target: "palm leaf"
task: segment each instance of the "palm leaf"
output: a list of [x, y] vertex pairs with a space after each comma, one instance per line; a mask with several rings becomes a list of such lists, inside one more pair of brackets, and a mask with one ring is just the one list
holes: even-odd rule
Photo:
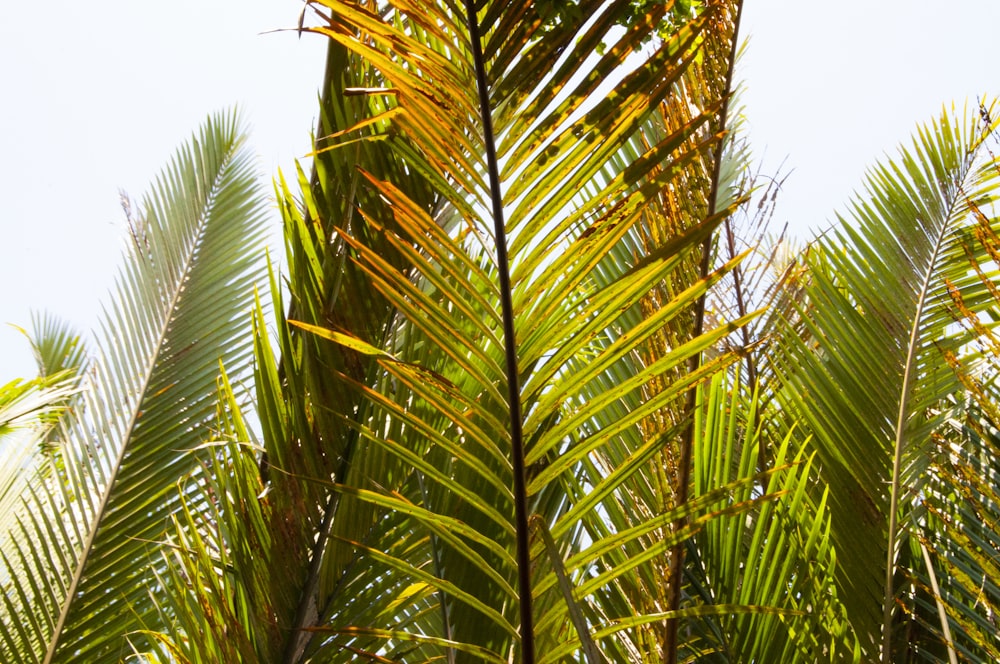
[[852, 656], [844, 608], [832, 592], [835, 564], [825, 492], [813, 503], [809, 492], [815, 481], [812, 458], [806, 457], [796, 428], [786, 432], [783, 439], [771, 442], [766, 439], [775, 429], [765, 426], [757, 413], [757, 393], [743, 394], [738, 374], [730, 379], [723, 374], [714, 379], [710, 390], [703, 390], [698, 411], [693, 492], [698, 495], [714, 487], [729, 485], [739, 478], [756, 477], [761, 445], [768, 444], [773, 471], [766, 480], [747, 485], [727, 496], [730, 503], [748, 501], [758, 494], [774, 497], [753, 511], [741, 511], [711, 520], [692, 541], [688, 553], [693, 559], [689, 567], [695, 604], [756, 604], [777, 609], [769, 613], [746, 613], [718, 616], [702, 631], [702, 643], [688, 645], [689, 653], [701, 661], [737, 662], [773, 661], [790, 662], [841, 661]]
[[911, 148], [901, 149], [899, 160], [881, 165], [869, 173], [865, 196], [852, 203], [852, 220], [822, 240], [811, 254], [801, 327], [787, 337], [779, 370], [788, 388], [782, 392], [783, 407], [803, 417], [812, 431], [824, 480], [829, 484], [834, 538], [838, 553], [838, 587], [867, 658], [896, 659], [895, 626], [904, 623], [898, 608], [914, 611], [915, 595], [904, 592], [898, 576], [905, 570], [921, 568], [919, 551], [911, 548], [912, 523], [921, 523], [921, 497], [929, 490], [930, 464], [938, 455], [937, 441], [947, 427], [950, 395], [961, 390], [961, 376], [973, 370], [977, 359], [968, 350], [979, 332], [959, 328], [951, 294], [956, 288], [973, 308], [981, 305], [993, 284], [970, 275], [969, 236], [981, 209], [990, 205], [1000, 175], [984, 142], [992, 129], [972, 113], [960, 118], [945, 111], [937, 121], [919, 130]]
[[20, 501], [32, 481], [47, 477], [51, 467], [51, 453], [59, 444], [60, 424], [73, 416], [73, 404], [79, 400], [79, 386], [86, 363], [86, 352], [79, 336], [65, 323], [51, 316], [32, 315], [32, 333], [18, 328], [28, 339], [33, 349], [38, 367], [39, 377], [28, 381], [16, 380], [0, 387], [0, 455], [4, 460], [0, 473], [0, 532], [5, 539], [18, 531], [16, 523]]
[[31, 380], [15, 379], [0, 387], [0, 436], [7, 436], [19, 429], [50, 423], [66, 406], [66, 401], [75, 391], [76, 376], [69, 371], [62, 371], [49, 375], [44, 375]]
[[[1000, 551], [1000, 522], [997, 508], [1000, 491], [996, 470], [998, 465], [997, 423], [999, 419], [997, 384], [1000, 344], [994, 330], [1000, 298], [996, 285], [997, 235], [994, 222], [977, 206], [973, 211], [976, 223], [969, 228], [963, 244], [975, 278], [985, 290], [952, 288], [949, 293], [958, 323], [976, 338], [974, 356], [978, 361], [971, 372], [952, 355], [945, 358], [958, 369], [965, 395], [955, 397], [955, 416], [941, 437], [939, 452], [932, 461], [930, 485], [924, 496], [925, 520], [915, 526], [921, 552], [932, 560], [912, 577], [946, 615], [935, 622], [915, 613], [923, 628], [953, 647], [954, 660], [979, 661], [1000, 658], [1000, 644], [995, 617], [1000, 607], [1000, 590], [995, 582], [1000, 575], [997, 562]], [[965, 298], [974, 298], [970, 307]]]
[[[575, 390], [593, 379], [571, 375], [577, 348], [589, 355], [598, 334], [639, 304], [655, 284], [683, 264], [686, 248], [695, 248], [718, 218], [671, 239], [647, 239], [645, 258], [599, 290], [588, 286], [589, 274], [619, 237], [646, 220], [644, 200], [692, 161], [686, 156], [699, 149], [697, 122], [645, 149], [635, 167], [583, 194], [624, 139], [644, 125], [649, 104], [669, 95], [697, 52], [693, 49], [712, 12], [681, 26], [652, 56], [602, 101], [592, 102], [593, 84], [586, 81], [553, 109], [546, 109], [553, 82], [506, 97], [502, 80], [490, 80], [488, 97], [485, 67], [495, 53], [480, 54], [476, 21], [466, 39], [464, 22], [446, 14], [434, 22], [443, 33], [423, 42], [425, 26], [399, 6], [399, 19], [389, 27], [359, 7], [331, 6], [330, 27], [319, 30], [378, 65], [391, 88], [400, 90], [402, 112], [392, 120], [417, 149], [415, 170], [438, 173], [458, 186], [441, 192], [442, 202], [433, 215], [411, 202], [389, 181], [365, 178], [393, 211], [392, 225], [368, 223], [401, 253], [414, 246], [424, 253], [405, 278], [352, 233], [343, 233], [373, 288], [400, 311], [385, 357], [375, 358], [381, 377], [369, 390], [367, 420], [381, 423], [361, 429], [367, 456], [379, 455], [381, 466], [351, 465], [343, 484], [399, 495], [430, 510], [417, 517], [401, 503], [379, 518], [395, 539], [383, 540], [384, 554], [377, 554], [357, 536], [340, 535], [338, 547], [354, 542], [354, 555], [366, 561], [349, 572], [387, 580], [378, 594], [366, 593], [373, 605], [395, 596], [394, 588], [412, 585], [416, 568], [389, 551], [415, 551], [418, 544], [448, 573], [447, 579], [419, 576], [420, 582], [436, 586], [451, 639], [492, 647], [500, 658], [517, 623], [529, 634], [532, 547], [541, 544], [528, 533], [529, 500], [558, 535], [558, 511], [561, 477], [576, 473], [583, 458], [684, 393], [682, 382], [643, 408], [618, 416], [613, 426], [587, 434], [595, 414], [699, 350], [698, 341], [644, 371], [599, 402], [555, 425]], [[509, 553], [500, 556], [472, 543], [446, 542], [434, 514], [468, 519]], [[640, 334], [629, 344], [612, 345], [596, 363], [595, 378], [626, 357], [646, 338]], [[496, 58], [530, 44], [531, 22], [524, 21], [497, 47]], [[627, 44], [640, 41], [646, 24], [627, 33], [596, 69], [610, 75]], [[415, 474], [400, 464], [404, 449], [429, 458], [445, 474]], [[662, 321], [692, 305], [701, 289], [682, 290], [673, 306], [665, 306]], [[612, 8], [598, 17], [594, 35], [618, 21], [622, 8]], [[460, 213], [460, 235], [427, 233]], [[510, 608], [485, 622], [482, 601]], [[463, 117], [461, 109], [501, 109], [494, 128], [492, 113]], [[457, 114], [444, 118], [427, 98], [444, 100]], [[356, 531], [363, 521], [335, 521], [333, 532]], [[517, 479], [531, 466], [545, 462], [532, 483]], [[615, 128], [606, 123], [606, 107], [620, 101]], [[486, 500], [505, 518], [482, 521]], [[447, 61], [431, 50], [446, 38], [451, 57]], [[468, 194], [493, 210], [488, 217], [470, 206]], [[418, 59], [424, 76], [419, 87], [408, 73]], [[563, 442], [576, 431], [581, 440], [570, 453]], [[413, 438], [411, 430], [440, 432], [432, 439]], [[431, 125], [412, 126], [416, 117], [440, 118]], [[510, 224], [503, 224], [504, 199], [511, 201]], [[572, 75], [571, 56], [556, 77]], [[503, 199], [499, 194], [502, 177], [512, 182]], [[374, 494], [354, 493], [353, 499], [371, 503]], [[346, 642], [330, 638], [326, 648], [343, 648]], [[476, 591], [474, 603], [456, 580]], [[459, 152], [443, 153], [443, 144], [459, 145]], [[485, 11], [483, 21], [506, 21]], [[532, 659], [530, 638], [521, 657]], [[325, 619], [333, 623], [346, 617], [330, 613]], [[486, 237], [499, 242], [496, 257]], [[346, 38], [361, 29], [364, 40]], [[585, 114], [581, 120], [571, 120], [577, 108]], [[525, 432], [518, 434], [522, 406]], [[382, 51], [391, 43], [397, 58]], [[568, 23], [558, 38], [571, 36]], [[462, 459], [475, 455], [486, 465]], [[503, 114], [515, 102], [519, 112]]]
[[40, 376], [49, 376], [62, 371], [72, 371], [78, 374], [83, 374], [87, 360], [87, 349], [78, 333], [65, 322], [52, 315], [32, 314], [32, 333], [21, 330], [30, 342]]
[[[772, 607], [722, 605], [668, 611], [660, 592], [641, 596], [666, 580], [666, 552], [727, 509], [710, 508], [751, 478], [674, 506], [662, 468], [684, 422], [684, 394], [735, 359], [716, 355], [696, 372], [685, 371], [692, 357], [716, 344], [746, 319], [693, 334], [694, 305], [735, 263], [698, 275], [702, 247], [730, 209], [709, 213], [723, 86], [698, 83], [725, 70], [731, 47], [733, 6], [711, 2], [689, 15], [656, 5], [649, 15], [634, 13], [631, 3], [592, 4], [587, 20], [568, 12], [546, 22], [532, 3], [484, 5], [471, 23], [465, 10], [447, 3], [398, 2], [382, 5], [321, 2], [319, 32], [332, 39], [313, 179], [299, 172], [300, 200], [279, 180], [289, 259], [289, 305], [273, 336], [257, 319], [257, 382], [263, 453], [257, 479], [240, 451], [226, 452], [226, 477], [198, 494], [259, 496], [255, 505], [220, 502], [225, 533], [194, 521], [180, 525], [174, 579], [190, 579], [170, 606], [205, 606], [197, 618], [162, 640], [161, 656], [177, 652], [192, 661], [222, 658], [225, 645], [192, 634], [239, 630], [233, 641], [252, 644], [243, 657], [266, 661], [532, 660], [532, 642], [539, 661], [603, 655], [612, 661], [644, 660], [662, 648], [665, 621], [710, 612], [774, 612]], [[666, 36], [631, 66], [624, 58], [666, 25]], [[597, 63], [582, 62], [603, 39], [612, 43]], [[523, 460], [518, 457], [513, 421], [522, 427]], [[231, 565], [234, 571], [217, 584], [211, 577]], [[593, 67], [595, 76], [578, 82], [573, 76]], [[253, 542], [255, 556], [236, 556]], [[495, 251], [506, 235], [509, 253]]]
[[[211, 504], [221, 492], [260, 498], [218, 506], [216, 515], [227, 518], [200, 522], [198, 516], [180, 523], [191, 553], [183, 559], [172, 556], [175, 577], [189, 580], [162, 599], [164, 615], [196, 605], [204, 608], [197, 617], [157, 641], [163, 653], [198, 661], [225, 661], [229, 641], [252, 644], [241, 652], [242, 661], [297, 661], [315, 636], [317, 617], [331, 593], [326, 566], [336, 570], [353, 562], [334, 548], [330, 533], [335, 517], [343, 513], [365, 525], [365, 509], [352, 509], [329, 485], [329, 477], [342, 477], [358, 446], [358, 431], [345, 423], [365, 420], [365, 399], [352, 385], [367, 381], [373, 363], [364, 350], [383, 346], [392, 317], [389, 303], [372, 290], [348, 257], [350, 251], [341, 231], [348, 228], [387, 261], [402, 267], [400, 252], [373, 233], [356, 208], [364, 209], [369, 218], [392, 220], [378, 196], [365, 186], [356, 165], [363, 160], [371, 174], [392, 179], [413, 200], [423, 200], [420, 206], [430, 210], [435, 199], [423, 173], [409, 173], [402, 157], [383, 140], [368, 140], [386, 130], [384, 125], [366, 119], [385, 114], [381, 94], [353, 92], [377, 90], [381, 84], [363, 62], [340, 47], [330, 48], [313, 182], [300, 170], [297, 174], [302, 200], [294, 201], [288, 182], [279, 177], [277, 192], [283, 217], [291, 300], [286, 308], [275, 274], [270, 275], [274, 307], [306, 327], [331, 326], [355, 331], [357, 342], [345, 350], [291, 325], [280, 316], [275, 334], [268, 331], [260, 303], [255, 318], [256, 388], [263, 452], [259, 460], [248, 459], [246, 448], [228, 458], [215, 481], [186, 487], [184, 497], [198, 495]], [[245, 444], [248, 436], [236, 403], [223, 392], [227, 413], [219, 427], [224, 439]], [[218, 568], [215, 557], [204, 557], [199, 551], [214, 552], [221, 541], [231, 548], [226, 564], [238, 571], [232, 583], [204, 583]], [[219, 635], [218, 639], [190, 639], [194, 632]], [[364, 596], [374, 588], [356, 589], [362, 609]], [[235, 616], [230, 609], [236, 601], [246, 610]], [[205, 538], [215, 538], [200, 548], [192, 545]], [[241, 629], [240, 638], [222, 638]]]
[[1, 642], [4, 661], [117, 661], [129, 649], [124, 638], [156, 613], [148, 595], [157, 584], [151, 565], [172, 512], [179, 507], [174, 483], [198, 467], [193, 449], [211, 434], [205, 426], [215, 409], [214, 384], [220, 358], [239, 373], [247, 368], [252, 344], [235, 335], [248, 311], [250, 286], [260, 273], [257, 251], [263, 232], [263, 201], [257, 190], [252, 159], [233, 113], [211, 117], [187, 146], [181, 148], [144, 203], [145, 217], [117, 281], [116, 291], [103, 317], [100, 358], [67, 427], [56, 470], [49, 479], [29, 482], [18, 510], [19, 535], [5, 541], [3, 625]]

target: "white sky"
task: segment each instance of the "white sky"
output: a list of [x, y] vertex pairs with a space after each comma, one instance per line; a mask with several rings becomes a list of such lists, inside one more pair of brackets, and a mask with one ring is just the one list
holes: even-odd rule
[[741, 64], [752, 149], [772, 174], [783, 160], [790, 175], [780, 197], [775, 222], [786, 222], [804, 240], [828, 226], [836, 210], [844, 210], [853, 191], [860, 190], [865, 169], [889, 154], [895, 159], [898, 144], [909, 141], [917, 126], [939, 115], [943, 104], [956, 101], [960, 110], [965, 100], [1000, 95], [1000, 59], [997, 48], [1000, 25], [1000, 1], [996, 0], [746, 0], [742, 33], [750, 38], [748, 54]]
[[[251, 140], [267, 179], [305, 153], [317, 110], [316, 91], [323, 71], [325, 44], [316, 36], [260, 32], [295, 26], [301, 5], [297, 0], [179, 0], [165, 3], [107, 0], [92, 3], [58, 0], [42, 4], [4, 0], [0, 5], [0, 382], [35, 374], [28, 343], [4, 322], [28, 326], [30, 310], [48, 310], [86, 330], [95, 325], [98, 310], [117, 270], [125, 229], [117, 195], [120, 187], [138, 199], [174, 150], [209, 113], [239, 103], [253, 130]], [[799, 237], [823, 227], [861, 181], [864, 169], [941, 109], [942, 102], [1000, 93], [995, 48], [1000, 0], [842, 0], [747, 0], [742, 33], [751, 43], [741, 68], [752, 146], [770, 173], [783, 161], [791, 173], [783, 191], [776, 221], [789, 221]]]

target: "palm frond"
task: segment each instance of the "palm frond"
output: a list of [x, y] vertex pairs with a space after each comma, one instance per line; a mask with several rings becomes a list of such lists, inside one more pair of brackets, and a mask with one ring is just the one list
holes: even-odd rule
[[16, 531], [17, 506], [31, 481], [47, 475], [51, 468], [51, 453], [59, 445], [61, 424], [73, 416], [73, 406], [79, 399], [79, 386], [86, 363], [86, 353], [80, 337], [65, 323], [54, 317], [32, 314], [32, 332], [19, 328], [31, 344], [38, 367], [38, 376], [30, 380], [14, 380], [0, 387], [0, 457], [4, 460], [0, 474], [0, 538], [5, 539]]
[[253, 162], [234, 113], [214, 115], [164, 170], [144, 204], [144, 242], [133, 244], [101, 324], [100, 353], [66, 429], [53, 474], [30, 482], [18, 510], [18, 533], [4, 542], [4, 598], [0, 647], [4, 661], [118, 661], [129, 649], [125, 638], [156, 613], [148, 593], [157, 591], [154, 562], [171, 515], [180, 508], [175, 483], [199, 467], [194, 449], [212, 434], [207, 427], [215, 410], [214, 387], [220, 359], [238, 374], [248, 369], [252, 340], [236, 335], [249, 311], [251, 286], [261, 273], [258, 253], [264, 229], [263, 200], [257, 188]]
[[786, 430], [783, 439], [768, 442], [767, 437], [775, 432], [773, 427], [765, 427], [757, 412], [759, 395], [743, 390], [738, 374], [730, 378], [723, 373], [702, 393], [697, 416], [694, 480], [696, 495], [743, 478], [758, 478], [759, 446], [770, 446], [771, 475], [730, 494], [722, 505], [749, 502], [757, 496], [772, 498], [753, 510], [737, 511], [709, 521], [692, 541], [690, 548], [693, 601], [697, 604], [756, 604], [775, 608], [772, 613], [746, 613], [718, 616], [703, 633], [702, 643], [688, 645], [689, 654], [704, 662], [787, 662], [850, 661], [852, 650], [844, 609], [833, 588], [836, 557], [831, 538], [826, 492], [820, 492], [815, 502], [809, 492], [816, 481], [813, 467], [815, 454], [806, 457], [798, 429]]
[[976, 358], [968, 349], [980, 332], [959, 327], [951, 293], [960, 291], [972, 310], [981, 305], [993, 284], [974, 276], [968, 252], [970, 232], [984, 213], [992, 220], [992, 202], [1000, 174], [985, 144], [993, 125], [983, 127], [977, 114], [943, 112], [939, 120], [919, 130], [911, 148], [901, 148], [899, 159], [879, 166], [870, 172], [865, 194], [851, 205], [852, 220], [822, 240], [811, 253], [800, 327], [787, 335], [779, 370], [786, 385], [782, 393], [783, 407], [805, 419], [813, 435], [823, 478], [830, 487], [834, 540], [838, 553], [838, 587], [867, 658], [895, 659], [906, 644], [892, 638], [902, 623], [900, 607], [910, 612], [916, 599], [900, 582], [902, 571], [923, 566], [912, 547], [913, 523], [920, 523], [922, 498], [929, 489], [931, 463], [938, 455], [938, 443], [952, 410], [947, 397], [962, 390], [961, 376], [974, 370]]
[[[30, 341], [40, 377], [63, 374], [69, 385], [77, 388], [83, 378], [89, 362], [88, 350], [81, 336], [67, 323], [51, 315], [32, 314], [32, 333], [21, 330]], [[47, 418], [45, 429], [37, 432], [39, 443], [45, 450], [51, 450], [60, 443], [61, 428], [60, 418]], [[73, 401], [66, 403], [67, 411], [63, 417], [72, 417]]]
[[[711, 126], [713, 99], [699, 116], [644, 149], [630, 167], [606, 180], [598, 179], [623, 142], [646, 125], [651, 109], [681, 89], [679, 81], [693, 60], [719, 6], [683, 24], [603, 98], [590, 78], [560, 101], [551, 94], [570, 80], [583, 59], [568, 52], [549, 81], [505, 95], [508, 89], [497, 71], [484, 72], [494, 53], [479, 53], [478, 16], [471, 19], [467, 51], [464, 21], [451, 16], [435, 21], [447, 29], [448, 61], [429, 51], [419, 25], [411, 28], [402, 7], [394, 29], [357, 22], [370, 41], [340, 39], [347, 10], [337, 5], [324, 32], [379, 64], [391, 87], [401, 90], [399, 129], [417, 146], [424, 171], [438, 171], [457, 186], [441, 192], [444, 213], [461, 215], [460, 235], [428, 234], [440, 221], [407, 200], [390, 181], [367, 179], [394, 211], [394, 225], [379, 228], [401, 252], [409, 245], [429, 256], [415, 261], [409, 275], [392, 272], [383, 257], [345, 236], [373, 287], [400, 311], [387, 354], [375, 360], [379, 369], [361, 437], [369, 450], [396, 457], [378, 469], [353, 464], [344, 481], [357, 501], [394, 507], [379, 517], [378, 530], [392, 535], [377, 550], [354, 537], [340, 536], [364, 563], [351, 570], [352, 588], [374, 577], [388, 580], [368, 603], [380, 606], [417, 579], [438, 589], [435, 595], [453, 642], [479, 644], [501, 658], [513, 646], [524, 661], [535, 661], [532, 602], [566, 610], [556, 585], [531, 577], [532, 562], [542, 555], [541, 541], [529, 532], [527, 515], [536, 514], [558, 544], [576, 550], [581, 519], [594, 520], [594, 511], [559, 516], [570, 507], [560, 484], [580, 473], [584, 460], [683, 395], [683, 380], [640, 407], [620, 413], [599, 430], [594, 418], [632, 393], [639, 395], [656, 375], [678, 366], [712, 340], [699, 338], [634, 371], [635, 376], [583, 406], [593, 380], [630, 360], [647, 342], [654, 319], [664, 323], [692, 306], [711, 280], [665, 295], [660, 314], [629, 317], [634, 334], [602, 348], [594, 343], [641, 308], [649, 293], [682, 266], [719, 220], [702, 211], [690, 230], [653, 231], [646, 201], [712, 148]], [[626, 233], [644, 253], [627, 258], [620, 277], [598, 286], [592, 282], [595, 268]], [[635, 48], [653, 24], [647, 16], [592, 66], [605, 77], [622, 67], [621, 54]], [[441, 109], [405, 103], [413, 93], [428, 96], [426, 85], [455, 112], [429, 126], [407, 127], [412, 115], [440, 116]], [[594, 28], [578, 23], [579, 48], [620, 21], [624, 3], [594, 14]], [[531, 60], [530, 27], [518, 27], [497, 49], [498, 58], [515, 45], [520, 59]], [[422, 541], [431, 544], [428, 563], [447, 572], [444, 578], [417, 572], [417, 563], [395, 551], [415, 552]], [[456, 518], [501, 547], [497, 550], [445, 534], [462, 530], [442, 515]], [[406, 448], [445, 472], [423, 474], [398, 465]], [[632, 545], [652, 527], [646, 523], [603, 539]], [[448, 270], [437, 257], [466, 266], [450, 280], [436, 276]], [[609, 570], [618, 555], [595, 544], [588, 565], [600, 565], [598, 551], [607, 551]], [[484, 11], [482, 29], [509, 20]], [[545, 652], [556, 653], [559, 637], [546, 632]], [[582, 556], [564, 570], [573, 577], [583, 573]], [[398, 609], [420, 615], [429, 597], [421, 596], [419, 605]], [[419, 67], [423, 75], [419, 88], [406, 73]], [[348, 642], [330, 637], [325, 645], [334, 652]], [[391, 44], [400, 61], [388, 61], [382, 49]], [[653, 529], [662, 530], [668, 522], [652, 514]], [[410, 431], [439, 432], [433, 438], [415, 437]], [[607, 635], [616, 640], [629, 630], [615, 630]], [[440, 149], [447, 144], [459, 146], [449, 154]], [[560, 38], [573, 35], [567, 22]], [[327, 615], [334, 624], [348, 616]], [[398, 611], [380, 617], [396, 621]]]
[[930, 465], [930, 484], [923, 497], [924, 519], [914, 527], [922, 553], [931, 559], [922, 570], [914, 572], [912, 578], [947, 616], [934, 621], [915, 613], [913, 617], [936, 639], [939, 652], [944, 650], [940, 643], [951, 645], [955, 660], [978, 661], [1000, 658], [1000, 641], [995, 620], [1000, 607], [1000, 589], [995, 581], [1000, 577], [997, 561], [1000, 557], [1000, 483], [997, 476], [1000, 461], [997, 432], [1000, 421], [997, 378], [1000, 365], [1000, 341], [994, 331], [1000, 308], [1000, 291], [996, 290], [998, 259], [1000, 255], [996, 223], [977, 206], [973, 211], [975, 219], [962, 244], [979, 289], [949, 289], [955, 319], [975, 340], [961, 363], [952, 353], [945, 358], [957, 371], [965, 392], [954, 397], [953, 417], [939, 438], [938, 451]]
[[85, 370], [88, 357], [88, 352], [81, 336], [67, 323], [52, 315], [33, 313], [31, 317], [31, 333], [21, 330], [30, 342], [40, 376], [49, 376], [62, 371], [72, 371], [79, 375]]
[[27, 380], [21, 379], [14, 379], [0, 387], [0, 436], [5, 436], [20, 428], [47, 424], [65, 408], [66, 402], [75, 391], [75, 376], [66, 370], [56, 373]]
[[[265, 613], [237, 623], [259, 659], [354, 661], [425, 661], [431, 658], [534, 661], [598, 656], [641, 661], [662, 646], [664, 622], [702, 609], [672, 611], [635, 593], [665, 580], [667, 549], [694, 533], [722, 492], [680, 506], [654, 494], [664, 479], [653, 477], [676, 442], [677, 425], [649, 436], [653, 419], [682, 423], [685, 392], [733, 360], [715, 356], [694, 374], [683, 371], [692, 356], [712, 346], [745, 320], [692, 334], [693, 308], [732, 265], [697, 275], [702, 246], [730, 209], [709, 212], [723, 92], [699, 79], [727, 71], [733, 3], [707, 2], [692, 13], [655, 5], [647, 15], [628, 2], [588, 3], [585, 11], [543, 18], [534, 3], [494, 3], [471, 14], [455, 4], [405, 1], [357, 4], [333, 0], [316, 4], [320, 32], [331, 39], [314, 178], [299, 173], [300, 201], [279, 181], [289, 254], [289, 305], [273, 336], [258, 324], [258, 401], [263, 439], [261, 508], [286, 536], [266, 543], [260, 561], [282, 560]], [[249, 584], [203, 593], [193, 581], [186, 595], [219, 601], [266, 592]], [[222, 554], [201, 558], [194, 543], [183, 576], [218, 568]], [[255, 531], [230, 532], [229, 551], [240, 551]], [[181, 630], [168, 643], [197, 651], [200, 644]], [[650, 511], [628, 514], [638, 488]], [[281, 640], [255, 626], [260, 619], [280, 626]], [[249, 562], [232, 580], [259, 573], [261, 563]], [[587, 60], [600, 42], [607, 42], [606, 54]], [[693, 527], [676, 530], [672, 524], [689, 517]], [[709, 58], [708, 42], [725, 56]], [[559, 576], [575, 585], [571, 598]]]

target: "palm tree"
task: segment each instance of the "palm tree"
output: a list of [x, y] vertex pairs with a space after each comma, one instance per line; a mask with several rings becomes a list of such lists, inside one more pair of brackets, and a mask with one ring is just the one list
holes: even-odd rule
[[[137, 231], [104, 353], [53, 457], [38, 455], [18, 509], [4, 515], [2, 644], [5, 661], [117, 661], [134, 652], [148, 662], [553, 662], [983, 661], [997, 656], [998, 571], [996, 359], [998, 227], [991, 201], [1000, 169], [989, 148], [993, 109], [959, 119], [948, 113], [920, 133], [899, 162], [874, 171], [851, 219], [771, 277], [772, 260], [739, 252], [731, 214], [747, 199], [739, 178], [748, 156], [732, 139], [730, 101], [741, 2], [354, 2], [322, 0], [305, 28], [331, 39], [312, 174], [275, 184], [287, 249], [286, 276], [270, 271], [275, 327], [259, 298], [253, 305], [253, 334], [238, 334], [254, 272], [246, 244], [259, 232], [260, 207], [232, 117], [214, 118], [168, 172]], [[240, 386], [252, 365], [254, 399]]]

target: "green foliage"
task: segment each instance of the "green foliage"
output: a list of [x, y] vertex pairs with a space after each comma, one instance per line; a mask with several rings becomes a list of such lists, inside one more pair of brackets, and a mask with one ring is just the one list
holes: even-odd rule
[[[254, 169], [234, 114], [213, 116], [163, 172], [144, 204], [143, 242], [133, 244], [105, 314], [99, 355], [82, 383], [83, 392], [61, 424], [60, 442], [51, 457], [26, 460], [15, 500], [4, 502], [1, 576], [5, 598], [0, 610], [0, 652], [4, 661], [117, 661], [130, 649], [128, 638], [156, 614], [157, 554], [167, 521], [178, 508], [177, 481], [199, 470], [195, 449], [212, 434], [206, 426], [215, 410], [215, 379], [221, 359], [237, 372], [246, 370], [252, 340], [235, 333], [244, 326], [251, 285], [259, 273], [258, 247], [263, 231], [262, 198], [256, 189]], [[35, 344], [42, 371], [78, 364], [71, 336], [43, 334], [42, 342]], [[190, 500], [185, 509], [197, 513], [200, 506]]]
[[[968, 436], [958, 435], [967, 416], [963, 391], [984, 375], [982, 344], [993, 338], [997, 303], [995, 239], [1000, 223], [993, 207], [1000, 171], [988, 142], [995, 128], [976, 113], [943, 113], [937, 121], [919, 130], [911, 148], [901, 148], [899, 161], [878, 166], [868, 176], [866, 196], [852, 204], [852, 217], [811, 250], [806, 261], [801, 318], [787, 329], [781, 346], [772, 356], [783, 384], [779, 392], [780, 409], [804, 420], [821, 464], [820, 480], [829, 491], [833, 538], [838, 554], [837, 585], [866, 658], [896, 661], [922, 651], [947, 658], [946, 648], [938, 648], [947, 626], [938, 617], [932, 586], [945, 576], [928, 565], [922, 551], [933, 512], [952, 511], [938, 486], [952, 484], [966, 454], [995, 460], [985, 437], [972, 453]], [[973, 649], [975, 662], [986, 655]]]
[[118, 661], [130, 655], [157, 662], [653, 662], [988, 661], [1000, 656], [994, 617], [1000, 608], [998, 450], [1000, 217], [994, 208], [1000, 168], [993, 151], [993, 106], [972, 114], [943, 113], [894, 161], [873, 169], [847, 220], [774, 275], [766, 272], [778, 251], [745, 260], [731, 216], [745, 201], [746, 145], [725, 138], [739, 123], [727, 117], [740, 2], [486, 2], [470, 10], [449, 2], [316, 0], [307, 29], [330, 39], [313, 166], [274, 183], [286, 248], [285, 274], [267, 273], [276, 321], [269, 327], [266, 300], [250, 294], [264, 275], [254, 256], [263, 204], [235, 117], [214, 116], [166, 170], [132, 226], [133, 247], [106, 318], [101, 350], [82, 382], [77, 337], [49, 318], [35, 323], [41, 378], [0, 387], [0, 423], [34, 426], [17, 464], [0, 477], [0, 652], [5, 661]]
[[[674, 532], [674, 523], [711, 520], [725, 488], [676, 504], [663, 490], [677, 479], [660, 473], [684, 416], [685, 392], [732, 360], [724, 355], [686, 376], [686, 363], [745, 321], [693, 333], [691, 312], [698, 300], [732, 265], [701, 277], [696, 268], [703, 243], [726, 214], [709, 214], [724, 79], [707, 86], [700, 81], [709, 63], [725, 70], [734, 30], [728, 4], [683, 22], [617, 87], [599, 91], [599, 80], [617, 76], [631, 53], [660, 28], [661, 7], [623, 33], [616, 27], [634, 7], [622, 1], [585, 14], [590, 22], [569, 14], [547, 32], [522, 18], [521, 8], [497, 4], [481, 12], [484, 30], [505, 26], [485, 42], [494, 131], [484, 130], [467, 25], [447, 7], [386, 5], [378, 16], [361, 6], [329, 1], [316, 30], [332, 39], [314, 179], [300, 178], [300, 201], [280, 182], [288, 250], [290, 311], [278, 325], [279, 363], [272, 364], [271, 337], [258, 325], [258, 409], [263, 429], [263, 514], [285, 514], [283, 505], [298, 505], [295, 519], [233, 578], [258, 578], [251, 570], [274, 559], [285, 562], [267, 591], [245, 583], [228, 588], [192, 583], [176, 604], [219, 606], [202, 617], [218, 616], [247, 592], [290, 632], [262, 631], [257, 613], [225, 624], [263, 660], [280, 651], [286, 661], [352, 661], [359, 657], [405, 661], [527, 658], [530, 639], [541, 662], [582, 658], [622, 661], [656, 651], [663, 637], [665, 554], [696, 531], [697, 525]], [[494, 147], [509, 215], [506, 229], [526, 471], [522, 488], [516, 483], [504, 337], [501, 272], [491, 239], [494, 219], [483, 210], [502, 190], [484, 177]], [[559, 96], [594, 45], [612, 34], [619, 43], [586, 79]], [[192, 661], [213, 659], [212, 643], [175, 634], [169, 642]], [[229, 531], [228, 550], [240, 551], [254, 530]], [[571, 50], [553, 71], [540, 68], [550, 53]], [[278, 605], [279, 591], [299, 595], [297, 604]], [[514, 516], [525, 504], [530, 526], [522, 530]], [[534, 628], [521, 621], [529, 592]], [[684, 612], [742, 610], [734, 607], [689, 607]], [[178, 576], [196, 578], [191, 558]], [[202, 559], [201, 577], [218, 564]], [[531, 562], [517, 561], [523, 545]]]
[[[802, 662], [835, 661], [849, 656], [851, 646], [840, 601], [832, 587], [837, 559], [832, 541], [826, 491], [812, 495], [815, 454], [806, 453], [799, 428], [788, 430], [781, 439], [768, 439], [776, 432], [765, 430], [757, 416], [758, 394], [743, 394], [738, 375], [728, 387], [725, 374], [715, 377], [710, 389], [703, 392], [697, 417], [693, 480], [696, 496], [735, 483], [740, 479], [753, 479], [730, 491], [716, 509], [730, 508], [727, 513], [706, 523], [704, 529], [693, 539], [689, 550], [693, 592], [700, 603], [771, 609], [767, 611], [732, 612], [701, 619], [702, 624], [686, 648], [698, 662]], [[757, 469], [762, 447], [768, 447], [768, 470]], [[756, 503], [752, 510], [734, 510], [731, 506]]]

